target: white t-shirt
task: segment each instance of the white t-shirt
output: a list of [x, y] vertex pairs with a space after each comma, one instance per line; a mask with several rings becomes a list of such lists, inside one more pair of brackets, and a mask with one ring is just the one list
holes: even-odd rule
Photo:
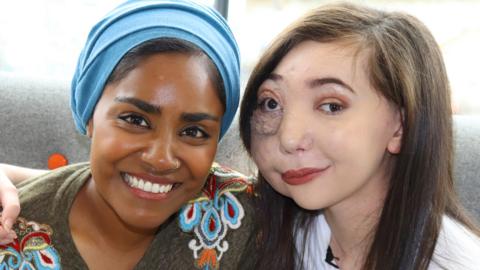
[[[434, 252], [434, 254], [428, 269], [433, 270], [447, 269], [448, 270], [480, 270], [480, 238], [474, 235], [463, 226], [451, 218], [444, 216], [441, 229]], [[316, 227], [311, 230], [310, 236], [307, 240], [303, 264], [305, 270], [336, 270], [337, 268], [329, 264], [325, 260], [331, 236], [331, 232], [323, 214], [319, 214], [314, 223]]]

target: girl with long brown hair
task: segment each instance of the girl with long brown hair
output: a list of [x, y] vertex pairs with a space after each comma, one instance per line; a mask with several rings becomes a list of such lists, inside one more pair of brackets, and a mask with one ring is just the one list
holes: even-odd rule
[[256, 66], [249, 80], [241, 106], [241, 138], [259, 168], [257, 216], [260, 230], [257, 269], [477, 269], [480, 265], [480, 244], [478, 230], [464, 213], [455, 193], [452, 175], [452, 118], [449, 83], [439, 47], [428, 29], [414, 17], [403, 13], [381, 11], [349, 3], [322, 6], [301, 18], [277, 37]]

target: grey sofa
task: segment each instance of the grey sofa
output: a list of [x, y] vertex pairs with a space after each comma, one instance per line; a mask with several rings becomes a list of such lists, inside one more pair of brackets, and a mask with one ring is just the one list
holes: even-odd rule
[[[0, 163], [9, 163], [37, 168], [46, 168], [49, 155], [56, 152], [61, 153], [66, 156], [70, 163], [88, 160], [89, 139], [75, 131], [69, 107], [69, 86], [67, 81], [59, 81], [18, 77], [0, 73]], [[457, 188], [464, 206], [472, 213], [475, 219], [480, 220], [480, 115], [474, 116], [455, 116], [455, 176], [457, 183]], [[217, 160], [222, 163], [247, 174], [254, 174], [255, 167], [242, 148], [238, 134], [238, 127], [235, 123], [220, 144]]]

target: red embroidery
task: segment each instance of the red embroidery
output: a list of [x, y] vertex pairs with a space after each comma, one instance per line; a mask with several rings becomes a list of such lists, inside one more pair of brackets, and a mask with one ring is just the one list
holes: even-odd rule
[[194, 211], [193, 213], [194, 207], [191, 207], [188, 212], [187, 215], [187, 216], [189, 219], [192, 218]]
[[49, 257], [40, 252], [40, 253], [42, 260], [48, 264], [52, 264], [53, 262]]
[[212, 218], [210, 218], [209, 225], [209, 229], [210, 231], [214, 231], [215, 227], [216, 227], [215, 220]]
[[235, 213], [233, 208], [231, 204], [228, 204], [228, 213], [230, 217], [234, 217], [234, 215]]
[[51, 245], [51, 240], [49, 234], [44, 232], [32, 232], [25, 236], [21, 241], [20, 247], [22, 251], [23, 250], [29, 241], [33, 238], [42, 238], [42, 239], [46, 244]]
[[211, 200], [213, 200], [217, 189], [216, 176], [212, 174], [207, 182], [207, 184], [203, 189], [203, 193]]
[[57, 270], [61, 269], [60, 257], [57, 251], [53, 246], [51, 237], [53, 233], [52, 229], [46, 224], [40, 224], [33, 221], [27, 221], [26, 219], [19, 217], [16, 223], [13, 227], [18, 237], [14, 242], [4, 245], [0, 245], [0, 261], [1, 269], [46, 269]]

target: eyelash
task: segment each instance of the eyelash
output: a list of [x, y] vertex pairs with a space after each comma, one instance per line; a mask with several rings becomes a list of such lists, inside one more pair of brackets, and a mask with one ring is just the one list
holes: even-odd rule
[[[150, 125], [148, 121], [142, 116], [134, 113], [127, 114], [121, 115], [117, 117], [128, 125], [132, 126], [133, 128], [144, 129], [150, 129]], [[210, 134], [207, 133], [203, 128], [196, 126], [190, 126], [183, 129], [179, 134], [180, 136], [184, 136], [190, 139], [202, 141], [211, 138]]]
[[[188, 127], [181, 131], [180, 134], [182, 136], [188, 136], [194, 139], [206, 139], [210, 138], [210, 135], [202, 129], [196, 126], [191, 126], [193, 127]], [[191, 132], [198, 132], [200, 133], [200, 137], [194, 135], [193, 136]]]
[[119, 115], [121, 116], [117, 117], [126, 123], [135, 127], [147, 129], [150, 128], [150, 124], [148, 122], [145, 118], [141, 116], [136, 114], [130, 113], [131, 114]]
[[[139, 115], [135, 114], [131, 113], [133, 114], [128, 114], [119, 116], [118, 118], [120, 119], [129, 125], [130, 125], [137, 128], [148, 129], [150, 128], [150, 125], [147, 120], [143, 117]], [[188, 136], [194, 139], [206, 139], [210, 138], [210, 135], [201, 128], [194, 126], [190, 127], [188, 127], [181, 131], [180, 134], [182, 136]], [[200, 133], [200, 136], [198, 136], [198, 133]], [[196, 132], [195, 134], [191, 132]]]
[[[327, 114], [332, 115], [338, 114], [342, 112], [345, 108], [345, 106], [337, 102], [326, 102], [328, 103], [323, 103], [317, 107], [320, 109], [320, 110]], [[327, 108], [324, 108], [324, 106], [328, 106], [328, 110]], [[332, 107], [333, 106], [336, 108], [332, 109]]]

